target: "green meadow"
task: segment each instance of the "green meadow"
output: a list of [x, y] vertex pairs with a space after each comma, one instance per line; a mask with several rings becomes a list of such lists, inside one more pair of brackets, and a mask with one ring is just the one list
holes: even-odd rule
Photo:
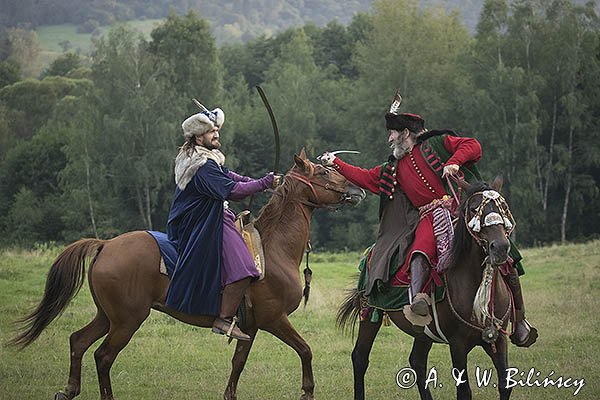
[[[574, 397], [575, 387], [514, 387], [512, 399], [600, 399], [600, 347], [597, 342], [600, 331], [600, 320], [597, 316], [600, 291], [600, 240], [583, 244], [524, 249], [527, 273], [522, 279], [529, 320], [539, 329], [540, 337], [535, 345], [528, 349], [509, 347], [509, 364], [524, 373], [523, 382], [533, 368], [531, 383], [546, 377], [583, 380], [584, 387]], [[60, 318], [52, 323], [32, 345], [22, 351], [7, 347], [6, 342], [13, 332], [14, 320], [30, 311], [38, 302], [43, 292], [47, 271], [61, 248], [40, 248], [34, 251], [0, 250], [0, 399], [52, 399], [55, 392], [66, 385], [69, 367], [69, 335], [89, 322], [95, 314], [95, 308], [86, 285]], [[112, 369], [112, 380], [115, 396], [119, 399], [220, 399], [227, 383], [234, 344], [228, 345], [224, 337], [176, 321], [154, 310], [127, 347], [121, 352]], [[312, 347], [316, 399], [352, 399], [353, 382], [350, 355], [354, 342], [351, 333], [341, 334], [335, 327], [335, 314], [347, 288], [353, 286], [360, 253], [332, 254], [312, 253], [311, 260], [313, 275], [311, 298], [306, 308], [301, 307], [292, 316], [293, 324]], [[301, 369], [299, 359], [294, 351], [264, 331], [259, 333], [239, 385], [238, 396], [240, 400], [299, 399], [301, 392]], [[417, 388], [401, 389], [396, 383], [397, 371], [407, 367], [411, 339], [395, 327], [383, 327], [376, 341], [366, 378], [367, 399], [418, 399]], [[435, 344], [430, 355], [428, 368], [436, 368], [438, 378], [432, 392], [435, 399], [454, 399], [455, 395], [448, 346]], [[477, 386], [474, 371], [494, 368], [482, 349], [476, 348], [469, 354], [469, 373], [474, 399], [496, 399], [498, 394], [493, 384]], [[93, 353], [100, 340], [85, 354], [82, 375], [82, 392], [78, 399], [99, 399]]]
[[[72, 24], [61, 24], [63, 25], [41, 26], [35, 29], [41, 49], [40, 60], [43, 65], [49, 64], [64, 52], [64, 50], [60, 43], [68, 42], [68, 51], [78, 52], [82, 54], [88, 54], [93, 50], [92, 33], [81, 33], [77, 32], [77, 26]], [[145, 20], [134, 20], [126, 22], [124, 25], [141, 33], [148, 39], [150, 36], [150, 32], [163, 20], [157, 19], [149, 19]], [[99, 37], [105, 34], [114, 26], [103, 26], [98, 28]]]

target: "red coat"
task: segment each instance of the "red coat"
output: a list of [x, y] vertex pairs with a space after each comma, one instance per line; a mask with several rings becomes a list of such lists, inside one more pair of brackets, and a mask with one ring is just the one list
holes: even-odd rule
[[[420, 148], [421, 144], [417, 144], [410, 153], [397, 161], [395, 171], [394, 190], [402, 190], [413, 205], [418, 208], [427, 204], [448, 194], [438, 174], [434, 172], [422, 155]], [[405, 262], [392, 279], [392, 284], [398, 286], [409, 284], [409, 262], [414, 252], [419, 252], [425, 255], [433, 266], [437, 264], [437, 256], [431, 214], [421, 219], [416, 229], [415, 238]], [[464, 164], [477, 162], [482, 156], [481, 146], [476, 139], [446, 135], [444, 139], [444, 146], [451, 156], [446, 165], [455, 164], [460, 166]], [[355, 184], [376, 194], [380, 193], [381, 166], [370, 169], [366, 169], [350, 165], [336, 157], [334, 165], [342, 175]]]

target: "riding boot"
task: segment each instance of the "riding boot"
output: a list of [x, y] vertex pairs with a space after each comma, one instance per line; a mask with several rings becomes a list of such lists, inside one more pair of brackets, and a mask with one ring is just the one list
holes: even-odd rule
[[221, 303], [220, 314], [213, 322], [212, 331], [215, 333], [223, 334], [231, 338], [246, 341], [250, 341], [251, 337], [240, 330], [236, 325], [237, 318], [235, 317], [239, 306], [244, 296], [245, 292], [251, 281], [251, 278], [246, 278], [225, 286], [223, 290]]
[[412, 295], [412, 300], [410, 308], [414, 313], [425, 318], [429, 316], [429, 306], [431, 303], [429, 296], [425, 293], [423, 293], [423, 289], [429, 277], [430, 271], [429, 263], [423, 254], [415, 253], [410, 263], [410, 275], [411, 273], [410, 282]]
[[531, 326], [525, 317], [525, 309], [519, 277], [516, 269], [512, 268], [510, 272], [506, 277], [506, 281], [512, 293], [513, 297], [515, 311], [514, 326], [514, 331], [510, 338], [512, 343], [519, 347], [528, 347], [535, 343], [538, 336], [537, 329]]

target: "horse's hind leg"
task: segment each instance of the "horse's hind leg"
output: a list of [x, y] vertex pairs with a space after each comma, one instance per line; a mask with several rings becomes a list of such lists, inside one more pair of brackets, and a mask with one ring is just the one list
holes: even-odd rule
[[506, 336], [500, 335], [496, 342], [496, 352], [493, 351], [491, 345], [485, 345], [483, 348], [492, 360], [496, 369], [498, 376], [498, 387], [500, 400], [507, 400], [510, 398], [512, 387], [508, 388], [506, 387], [507, 383], [508, 355], [507, 350], [507, 341]]
[[421, 399], [422, 400], [431, 400], [432, 398], [430, 390], [424, 386], [427, 379], [427, 365], [428, 355], [432, 345], [432, 341], [426, 338], [420, 336], [415, 338], [409, 359], [411, 367], [416, 374], [417, 380], [417, 385]]
[[110, 370], [118, 354], [128, 343], [141, 324], [141, 322], [123, 322], [117, 324], [111, 321], [110, 331], [104, 341], [94, 353], [100, 388], [101, 400], [113, 400], [113, 398], [110, 376]]
[[365, 398], [364, 379], [369, 363], [369, 356], [374, 342], [382, 323], [382, 318], [379, 318], [379, 321], [375, 323], [368, 321], [361, 321], [359, 324], [359, 328], [358, 337], [354, 348], [352, 352], [352, 359], [354, 374], [354, 400], [362, 400]]
[[237, 400], [237, 385], [241, 374], [246, 364], [247, 358], [252, 346], [258, 330], [255, 326], [251, 328], [246, 328], [245, 332], [251, 337], [251, 341], [242, 341], [238, 340], [232, 361], [232, 368], [228, 384], [225, 391], [224, 396], [224, 400]]
[[55, 395], [55, 400], [70, 400], [80, 394], [81, 384], [81, 366], [83, 355], [91, 345], [108, 332], [109, 326], [109, 322], [106, 316], [102, 310], [98, 309], [97, 315], [90, 323], [80, 330], [73, 333], [70, 337], [70, 371], [68, 384], [64, 392], [60, 391]]
[[294, 349], [300, 357], [302, 365], [302, 383], [303, 395], [301, 396], [301, 400], [314, 400], [314, 380], [312, 368], [312, 352], [309, 346], [306, 342], [295, 329], [290, 322], [287, 316], [284, 315], [276, 321], [263, 329], [271, 333]]

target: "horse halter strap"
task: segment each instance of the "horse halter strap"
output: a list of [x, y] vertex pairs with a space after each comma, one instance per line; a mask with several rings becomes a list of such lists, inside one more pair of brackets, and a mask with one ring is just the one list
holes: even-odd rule
[[314, 202], [306, 201], [301, 203], [315, 208], [326, 208], [326, 206], [319, 204], [319, 196], [315, 188], [317, 186], [339, 193], [342, 195], [346, 194], [345, 190], [335, 186], [328, 183], [323, 184], [319, 182], [309, 180], [314, 176], [314, 168], [311, 166], [310, 172], [308, 177], [294, 171], [289, 172], [286, 176], [297, 180], [307, 185], [311, 190], [314, 197]]
[[[503, 225], [506, 230], [506, 236], [508, 237], [515, 227], [515, 221], [505, 200], [496, 190], [486, 190], [481, 192], [477, 192], [470, 196], [466, 203], [465, 222], [469, 216], [470, 218], [467, 224], [467, 230], [480, 246], [487, 250], [484, 244], [485, 240], [478, 235], [482, 228], [495, 225]], [[482, 195], [482, 200], [472, 216], [467, 215], [469, 209], [469, 202], [477, 195]], [[483, 216], [484, 207], [491, 202], [495, 203], [500, 213], [495, 212], [491, 212]], [[483, 224], [480, 222], [483, 217]]]

